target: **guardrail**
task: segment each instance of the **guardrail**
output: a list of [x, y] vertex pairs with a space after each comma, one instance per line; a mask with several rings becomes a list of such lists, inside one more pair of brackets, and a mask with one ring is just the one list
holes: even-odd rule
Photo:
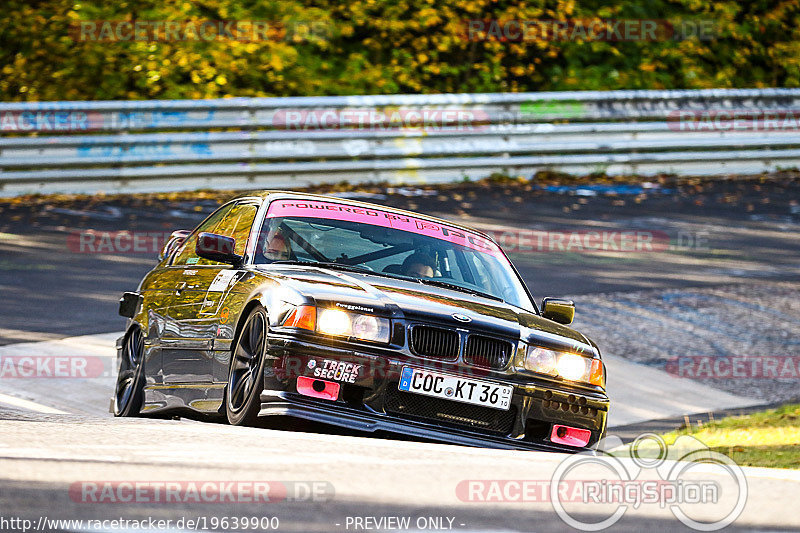
[[488, 94], [396, 95], [332, 97], [236, 98], [215, 100], [0, 103], [0, 196], [35, 192], [117, 192], [236, 188], [294, 187], [325, 182], [434, 182], [479, 178], [494, 172], [527, 176], [543, 168], [581, 174], [590, 172], [693, 175], [759, 172], [800, 166], [800, 89], [694, 90], [690, 91], [632, 91]]

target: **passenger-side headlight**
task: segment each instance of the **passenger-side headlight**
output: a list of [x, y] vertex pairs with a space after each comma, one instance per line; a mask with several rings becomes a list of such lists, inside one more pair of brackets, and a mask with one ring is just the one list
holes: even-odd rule
[[570, 352], [559, 352], [535, 346], [528, 346], [522, 366], [529, 371], [548, 375], [559, 376], [567, 380], [587, 383], [605, 388], [605, 376], [602, 361], [598, 358], [589, 358]]
[[586, 381], [585, 379], [588, 369], [589, 363], [589, 359], [582, 357], [579, 355], [571, 353], [564, 353], [559, 357], [556, 369], [558, 374], [564, 378], [573, 381]]
[[324, 309], [319, 311], [319, 317], [317, 321], [317, 331], [327, 335], [346, 337], [352, 337], [366, 341], [388, 343], [390, 339], [390, 323], [389, 319], [368, 315], [347, 312], [337, 309]]
[[557, 355], [554, 351], [534, 346], [528, 347], [526, 358], [524, 361], [523, 366], [530, 371], [545, 374], [555, 375], [556, 371], [556, 361]]

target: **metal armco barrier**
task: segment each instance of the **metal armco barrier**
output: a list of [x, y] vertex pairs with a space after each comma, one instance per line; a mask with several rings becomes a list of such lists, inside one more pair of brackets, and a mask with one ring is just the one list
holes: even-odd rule
[[0, 197], [35, 192], [118, 192], [287, 187], [339, 181], [360, 182], [425, 183], [481, 178], [494, 172], [527, 176], [544, 169], [575, 173], [708, 175], [758, 172], [800, 166], [800, 89], [716, 89], [691, 91], [637, 91], [258, 98], [237, 98], [213, 100], [0, 103]]

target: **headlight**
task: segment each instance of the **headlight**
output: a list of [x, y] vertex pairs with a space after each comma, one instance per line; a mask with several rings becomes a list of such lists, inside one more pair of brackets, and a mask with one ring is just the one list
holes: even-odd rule
[[524, 367], [531, 371], [544, 374], [554, 374], [556, 369], [556, 352], [539, 347], [532, 346], [528, 348], [527, 355], [524, 362]]
[[325, 309], [320, 313], [317, 328], [319, 332], [326, 334], [338, 336], [349, 335], [351, 328], [351, 320], [347, 313], [343, 311], [334, 309]]
[[559, 375], [566, 379], [574, 381], [582, 381], [586, 375], [588, 368], [589, 359], [580, 356], [572, 353], [564, 353], [559, 357], [556, 369]]
[[[352, 322], [352, 335], [358, 338], [372, 339], [381, 338], [382, 334], [382, 325], [380, 319], [374, 316], [366, 315], [357, 315]], [[386, 332], [388, 332], [388, 326], [387, 324]]]
[[559, 352], [535, 346], [528, 346], [522, 366], [527, 370], [537, 373], [558, 376], [567, 380], [588, 383], [605, 388], [605, 379], [604, 370], [601, 360], [597, 358], [590, 358], [569, 352]]
[[390, 321], [386, 318], [347, 312], [337, 309], [325, 309], [320, 311], [317, 323], [317, 331], [327, 335], [346, 337], [352, 337], [366, 341], [388, 343], [390, 339]]

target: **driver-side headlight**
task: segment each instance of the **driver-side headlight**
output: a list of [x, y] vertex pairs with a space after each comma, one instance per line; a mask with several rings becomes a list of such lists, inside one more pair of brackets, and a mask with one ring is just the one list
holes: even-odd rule
[[361, 340], [373, 342], [390, 343], [390, 323], [389, 319], [368, 315], [347, 312], [337, 309], [322, 309], [317, 320], [317, 331], [323, 334], [344, 337], [351, 337]]

